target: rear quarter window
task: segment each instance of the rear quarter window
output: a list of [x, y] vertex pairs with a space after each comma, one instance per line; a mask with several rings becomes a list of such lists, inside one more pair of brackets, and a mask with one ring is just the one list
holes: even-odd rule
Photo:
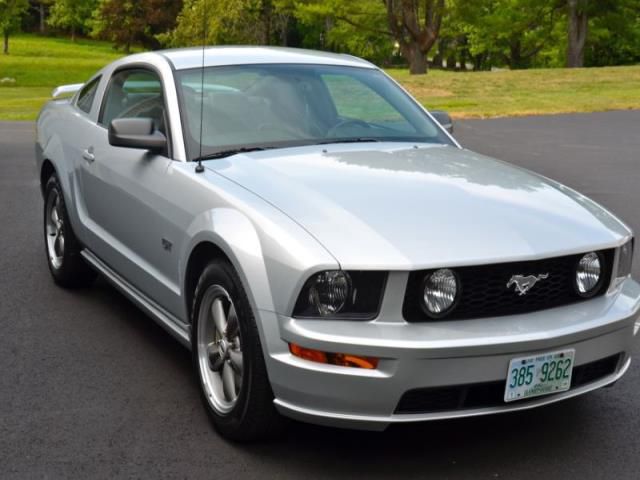
[[82, 88], [77, 98], [76, 102], [76, 106], [81, 110], [86, 113], [90, 112], [93, 104], [99, 83], [101, 77], [97, 77]]

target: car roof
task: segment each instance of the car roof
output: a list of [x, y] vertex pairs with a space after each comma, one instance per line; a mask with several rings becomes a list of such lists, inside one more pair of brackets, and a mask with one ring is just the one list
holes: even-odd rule
[[[316, 64], [346, 66], [370, 68], [376, 68], [372, 63], [359, 58], [345, 54], [339, 54], [310, 50], [282, 47], [229, 46], [204, 47], [204, 66], [211, 66], [261, 64]], [[154, 52], [164, 57], [170, 62], [176, 70], [198, 68], [203, 65], [203, 48], [199, 47], [178, 49], [164, 50]]]

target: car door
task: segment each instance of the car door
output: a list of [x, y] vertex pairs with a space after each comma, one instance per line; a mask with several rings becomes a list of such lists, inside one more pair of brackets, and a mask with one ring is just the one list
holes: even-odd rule
[[165, 107], [166, 103], [161, 79], [153, 69], [130, 68], [114, 72], [106, 88], [94, 134], [88, 137], [82, 172], [82, 194], [87, 213], [88, 246], [104, 263], [140, 291], [174, 315], [178, 316], [181, 309], [179, 289], [173, 272], [177, 271], [177, 257], [172, 250], [172, 239], [179, 237], [178, 227], [170, 222], [169, 216], [176, 206], [170, 203], [163, 194], [170, 187], [167, 172], [172, 162], [170, 141], [166, 152], [156, 154], [145, 150], [110, 146], [108, 138], [108, 125], [115, 118], [152, 118], [157, 129], [167, 135], [170, 130]]

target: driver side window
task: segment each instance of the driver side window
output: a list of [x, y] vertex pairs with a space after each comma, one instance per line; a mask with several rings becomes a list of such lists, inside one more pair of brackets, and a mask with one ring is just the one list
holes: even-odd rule
[[159, 131], [166, 135], [167, 130], [164, 100], [161, 81], [155, 72], [142, 69], [133, 69], [117, 72], [112, 76], [103, 103], [99, 123], [107, 128], [113, 119], [122, 118], [151, 118]]

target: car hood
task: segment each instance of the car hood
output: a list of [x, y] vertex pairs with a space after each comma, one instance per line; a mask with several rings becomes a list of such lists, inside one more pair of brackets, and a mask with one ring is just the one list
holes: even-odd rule
[[257, 152], [206, 162], [208, 168], [241, 185], [288, 215], [320, 242], [344, 268], [412, 269], [512, 261], [575, 253], [617, 245], [630, 233], [626, 226], [605, 210], [585, 197], [555, 182], [512, 165], [456, 147], [433, 145], [416, 146], [396, 143], [374, 143], [315, 146]]

